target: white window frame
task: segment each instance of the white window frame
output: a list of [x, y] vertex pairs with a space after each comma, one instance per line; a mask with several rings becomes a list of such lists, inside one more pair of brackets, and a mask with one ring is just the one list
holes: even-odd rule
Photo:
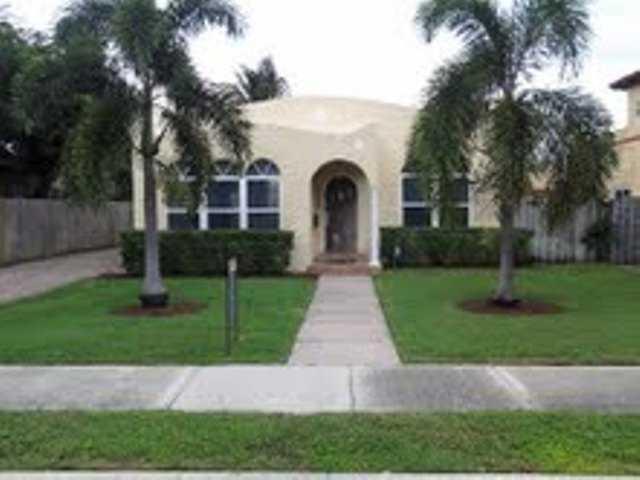
[[419, 208], [430, 209], [431, 211], [430, 215], [431, 225], [425, 225], [426, 228], [439, 228], [439, 215], [437, 209], [432, 207], [430, 203], [425, 201], [419, 202], [413, 202], [405, 201], [405, 192], [404, 190], [405, 180], [418, 179], [420, 175], [410, 172], [403, 172], [401, 177], [400, 194], [401, 216], [402, 225], [405, 226], [405, 209], [415, 209]]
[[[243, 204], [245, 208], [244, 229], [249, 229], [249, 219], [250, 215], [278, 215], [278, 221], [277, 229], [281, 229], [282, 221], [282, 189], [281, 174], [279, 169], [275, 163], [268, 159], [260, 158], [248, 166], [247, 172], [255, 165], [260, 162], [268, 162], [276, 167], [277, 174], [252, 174], [246, 173], [244, 177], [244, 192], [245, 200]], [[277, 187], [278, 207], [251, 207], [249, 204], [249, 184], [252, 182], [265, 182], [276, 183]]]
[[[404, 179], [417, 179], [420, 175], [410, 172], [403, 172], [401, 176], [400, 193], [401, 220], [404, 228], [405, 224], [405, 209], [418, 208], [431, 209], [431, 225], [426, 225], [427, 228], [440, 228], [440, 221], [441, 217], [440, 213], [440, 209], [425, 201], [421, 202], [405, 202], [404, 189]], [[473, 191], [472, 186], [470, 181], [468, 181], [468, 187], [467, 201], [463, 202], [457, 202], [453, 204], [453, 208], [467, 208], [467, 228], [471, 228], [472, 214], [472, 202], [471, 200]], [[468, 180], [468, 176], [462, 174], [454, 175], [454, 179], [466, 178]]]
[[[282, 229], [283, 218], [282, 211], [283, 199], [281, 175], [280, 170], [275, 162], [265, 158], [261, 158], [251, 163], [243, 173], [231, 174], [226, 170], [213, 176], [212, 181], [216, 183], [238, 183], [239, 197], [239, 205], [235, 207], [209, 207], [207, 195], [205, 191], [200, 205], [197, 210], [199, 230], [205, 231], [209, 229], [209, 215], [238, 215], [239, 221], [238, 230], [249, 230], [249, 217], [253, 214], [261, 214], [278, 215], [278, 229]], [[251, 181], [269, 181], [277, 184], [278, 190], [278, 207], [249, 207], [248, 187]], [[277, 174], [246, 174], [256, 163], [262, 161], [268, 162], [276, 167]], [[185, 207], [166, 207], [167, 217], [172, 214], [181, 214], [186, 215], [189, 210]], [[180, 182], [187, 183], [195, 181], [195, 176], [180, 174]], [[220, 166], [228, 162], [223, 160], [215, 163]]]

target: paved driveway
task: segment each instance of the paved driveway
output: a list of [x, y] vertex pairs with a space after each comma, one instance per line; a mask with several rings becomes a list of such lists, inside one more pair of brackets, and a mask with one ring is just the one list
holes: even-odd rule
[[63, 256], [45, 260], [25, 263], [0, 269], [0, 303], [11, 301], [43, 293], [76, 281], [109, 273], [118, 273], [122, 271], [120, 264], [119, 249], [109, 249], [99, 251]]

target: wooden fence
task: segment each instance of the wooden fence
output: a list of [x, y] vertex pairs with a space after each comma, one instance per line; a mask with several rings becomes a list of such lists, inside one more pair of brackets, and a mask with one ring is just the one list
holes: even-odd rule
[[42, 200], [30, 199], [0, 199], [0, 265], [8, 264], [86, 250], [110, 247], [116, 245], [120, 232], [131, 228], [131, 204], [127, 202], [112, 202], [99, 210], [71, 205], [63, 201], [46, 199]]
[[519, 228], [528, 230], [532, 232], [531, 252], [536, 261], [547, 263], [587, 262], [595, 260], [595, 252], [590, 252], [583, 242], [586, 231], [597, 221], [599, 212], [596, 204], [590, 204], [580, 209], [570, 221], [550, 232], [543, 208], [535, 202], [527, 202], [521, 207], [517, 217], [516, 224]]
[[636, 264], [640, 263], [640, 198], [632, 196], [630, 191], [619, 191], [616, 196], [613, 202], [612, 209], [612, 262], [619, 264]]

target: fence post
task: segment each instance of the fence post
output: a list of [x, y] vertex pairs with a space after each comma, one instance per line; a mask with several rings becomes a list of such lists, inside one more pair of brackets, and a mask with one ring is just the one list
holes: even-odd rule
[[237, 260], [235, 257], [228, 260], [227, 270], [225, 304], [225, 355], [229, 356], [232, 352], [232, 342], [238, 338], [237, 325]]

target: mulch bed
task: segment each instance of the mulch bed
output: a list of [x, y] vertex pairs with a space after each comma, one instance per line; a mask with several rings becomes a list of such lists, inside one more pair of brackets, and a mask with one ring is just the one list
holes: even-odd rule
[[462, 302], [458, 305], [461, 309], [474, 314], [517, 316], [530, 316], [551, 315], [561, 313], [565, 311], [565, 309], [557, 305], [545, 302], [533, 300], [521, 300], [509, 306], [501, 305], [496, 303], [490, 299], [484, 299], [480, 300], [470, 300]]
[[139, 305], [134, 305], [114, 310], [112, 313], [119, 316], [140, 317], [171, 317], [194, 314], [205, 309], [206, 305], [196, 302], [183, 302], [181, 303], [171, 304], [165, 308], [144, 308]]

